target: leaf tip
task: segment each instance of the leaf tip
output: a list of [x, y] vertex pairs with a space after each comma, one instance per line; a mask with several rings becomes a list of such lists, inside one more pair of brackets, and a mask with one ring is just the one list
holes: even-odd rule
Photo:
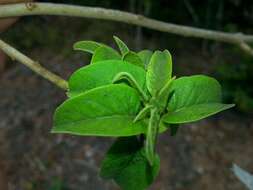
[[224, 110], [232, 108], [236, 106], [236, 104], [225, 104], [225, 109]]
[[53, 126], [53, 127], [50, 131], [50, 133], [54, 134], [57, 133], [57, 130], [55, 126]]
[[115, 41], [120, 39], [115, 35], [113, 35], [113, 37]]
[[120, 51], [123, 56], [129, 52], [129, 49], [125, 43], [118, 37], [114, 35], [113, 36], [113, 37]]
[[75, 42], [73, 45], [73, 50], [78, 50], [79, 42]]

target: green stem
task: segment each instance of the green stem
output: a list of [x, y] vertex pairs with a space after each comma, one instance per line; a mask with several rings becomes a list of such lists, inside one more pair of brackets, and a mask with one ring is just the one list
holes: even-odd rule
[[145, 148], [146, 156], [151, 166], [152, 165], [153, 165], [155, 157], [155, 148], [157, 136], [159, 125], [160, 116], [159, 115], [158, 110], [157, 108], [153, 108], [152, 110], [151, 108], [151, 115], [149, 121], [149, 123], [147, 131], [146, 136]]

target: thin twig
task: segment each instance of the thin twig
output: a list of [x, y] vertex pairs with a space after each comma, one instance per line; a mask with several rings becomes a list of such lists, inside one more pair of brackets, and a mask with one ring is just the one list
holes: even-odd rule
[[243, 42], [241, 42], [240, 44], [239, 42], [239, 47], [243, 50], [249, 54], [253, 56], [253, 50], [247, 43]]
[[66, 81], [57, 75], [53, 73], [41, 66], [38, 62], [34, 61], [11, 46], [0, 39], [0, 49], [4, 52], [14, 60], [16, 60], [25, 65], [32, 70], [41, 76], [50, 81], [57, 86], [63, 89], [63, 90], [67, 90], [68, 89], [68, 85], [67, 81]]
[[141, 15], [134, 14], [122, 11], [109, 9], [92, 7], [80, 6], [76, 6], [63, 4], [45, 3], [20, 3], [22, 4], [4, 5], [0, 6], [0, 18], [9, 17], [23, 16], [32, 15], [57, 15], [77, 17], [93, 18], [100, 19], [116, 21], [131, 24], [140, 26], [160, 31], [165, 32], [171, 33], [188, 37], [193, 37], [219, 41], [230, 43], [247, 42], [253, 42], [253, 35], [247, 35], [240, 33], [229, 33], [217, 31], [209, 30], [186, 26], [169, 23], [164, 22], [148, 18]]
[[[57, 15], [77, 17], [91, 18], [109, 20], [131, 24], [148, 28], [164, 32], [171, 33], [188, 37], [193, 37], [206, 39], [224, 42], [233, 44], [237, 45], [244, 51], [253, 56], [253, 50], [247, 43], [253, 42], [253, 35], [247, 35], [240, 33], [229, 33], [217, 31], [209, 30], [186, 26], [163, 22], [145, 17], [144, 16], [116, 10], [109, 9], [70, 5], [49, 3], [19, 3], [21, 4], [5, 5], [0, 6], [0, 18], [34, 15]], [[0, 40], [0, 48], [8, 55], [24, 64], [37, 73], [55, 84], [61, 88], [67, 91], [68, 84], [65, 80], [54, 74], [44, 68], [38, 63], [32, 60], [4, 42]]]

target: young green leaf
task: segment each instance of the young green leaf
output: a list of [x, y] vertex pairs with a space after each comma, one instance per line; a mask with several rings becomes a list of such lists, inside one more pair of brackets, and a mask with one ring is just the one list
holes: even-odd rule
[[108, 136], [129, 136], [141, 134], [145, 132], [145, 125], [141, 121], [134, 123], [133, 121], [135, 116], [138, 112], [140, 105], [140, 99], [136, 91], [132, 88], [124, 84], [114, 84], [96, 88], [88, 91], [80, 95], [66, 101], [61, 105], [57, 109], [54, 116], [54, 127], [51, 132], [58, 133], [66, 133], [79, 135]]
[[115, 83], [119, 81], [126, 80], [130, 85], [132, 87], [138, 91], [144, 102], [146, 102], [150, 99], [149, 98], [147, 95], [139, 85], [137, 81], [135, 79], [130, 73], [126, 72], [121, 72], [116, 75], [115, 76], [113, 80], [113, 83]]
[[170, 93], [170, 89], [172, 84], [176, 77], [174, 77], [170, 79], [160, 91], [158, 95], [157, 99], [161, 108], [164, 109], [166, 108], [169, 98]]
[[160, 51], [155, 51], [151, 58], [150, 62], [148, 66], [146, 78], [146, 84], [148, 89], [152, 96], [156, 96], [159, 92], [171, 78], [172, 72], [172, 61], [170, 53], [166, 50], [162, 52]]
[[139, 52], [138, 51], [138, 55], [141, 59], [145, 67], [145, 70], [147, 68], [153, 53], [152, 51], [148, 50], [143, 50]]
[[187, 77], [182, 77], [174, 81], [170, 89], [171, 95], [168, 105], [168, 113], [163, 117], [163, 121], [167, 123], [183, 123], [195, 121], [199, 120], [224, 110], [232, 107], [234, 105], [228, 104], [221, 104], [221, 87], [219, 83], [213, 78], [207, 76], [201, 75], [197, 75], [193, 76]]
[[138, 54], [132, 51], [130, 51], [123, 56], [123, 60], [132, 64], [139, 66], [143, 68], [145, 68], [145, 66], [143, 62], [139, 56], [138, 55]]
[[153, 105], [147, 105], [138, 113], [139, 114], [135, 117], [134, 122], [136, 122], [144, 118], [149, 114], [150, 114], [150, 112], [153, 107]]
[[113, 37], [119, 48], [122, 55], [123, 56], [129, 52], [129, 49], [125, 43], [120, 39], [116, 36], [113, 36]]
[[124, 190], [145, 190], [154, 180], [159, 173], [160, 165], [160, 161], [158, 155], [156, 155], [155, 160], [153, 166], [150, 166], [145, 157], [143, 147], [143, 143], [135, 137], [124, 137], [118, 139], [112, 146], [107, 153], [105, 158], [102, 163], [100, 174], [103, 178], [108, 179], [114, 179], [119, 186]]
[[76, 96], [90, 89], [105, 85], [112, 84], [114, 78], [118, 73], [122, 72], [126, 72], [130, 74], [131, 74], [138, 84], [144, 91], [146, 91], [145, 82], [146, 74], [145, 70], [137, 66], [122, 61], [114, 60], [108, 60], [106, 61], [105, 61], [90, 65], [84, 67], [78, 70], [70, 77], [69, 82], [69, 90], [68, 94], [71, 98], [72, 97]]
[[78, 41], [80, 42], [76, 42], [73, 47], [75, 51], [76, 50], [79, 50], [91, 53], [92, 55], [96, 50], [97, 48], [101, 47], [101, 44], [97, 42], [93, 41]]
[[112, 48], [108, 46], [104, 46], [104, 45], [102, 46], [97, 48], [94, 53], [92, 57], [91, 62], [92, 64], [95, 63], [102, 61], [109, 60], [121, 60], [121, 57], [117, 51]]

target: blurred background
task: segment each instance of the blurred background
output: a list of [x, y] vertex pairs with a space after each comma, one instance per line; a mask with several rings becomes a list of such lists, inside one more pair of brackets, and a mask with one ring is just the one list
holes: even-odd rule
[[[146, 49], [157, 50], [167, 49], [173, 54], [174, 74], [178, 77], [183, 75], [200, 74], [206, 74], [217, 78], [223, 86], [224, 103], [237, 103], [235, 108], [199, 122], [183, 125], [175, 138], [166, 133], [159, 137], [158, 151], [161, 156], [161, 173], [150, 189], [155, 190], [240, 190], [245, 188], [236, 178], [231, 171], [232, 164], [235, 163], [253, 173], [253, 57], [246, 54], [237, 47], [232, 45], [194, 38], [189, 38], [110, 21], [79, 18], [48, 16], [32, 16], [20, 18], [16, 23], [0, 34], [1, 39], [9, 43], [33, 59], [39, 61], [42, 65], [66, 79], [77, 69], [89, 63], [90, 55], [73, 51], [72, 46], [78, 40], [92, 40], [105, 43], [111, 46], [115, 47], [112, 36], [117, 35], [134, 50]], [[50, 134], [54, 109], [66, 98], [63, 91], [37, 75], [21, 64], [6, 58], [2, 54], [0, 61], [0, 190], [4, 189], [7, 181], [10, 190], [118, 190], [117, 186], [112, 182], [102, 180], [98, 175], [99, 165], [106, 150], [114, 140], [109, 138], [84, 137]], [[176, 1], [162, 0], [130, 0], [126, 1], [108, 0], [52, 0], [50, 2], [110, 8], [141, 14], [159, 20], [179, 24], [229, 32], [240, 32], [253, 34], [253, 0], [180, 0]]]

